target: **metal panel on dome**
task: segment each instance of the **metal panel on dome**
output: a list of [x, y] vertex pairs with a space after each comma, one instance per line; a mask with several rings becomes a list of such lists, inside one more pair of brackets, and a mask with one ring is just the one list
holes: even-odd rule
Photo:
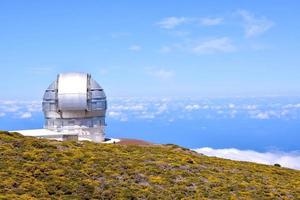
[[65, 74], [60, 74], [58, 78], [58, 109], [63, 111], [74, 110], [86, 110], [87, 108], [87, 97], [88, 79], [88, 75], [84, 73], [69, 73]]

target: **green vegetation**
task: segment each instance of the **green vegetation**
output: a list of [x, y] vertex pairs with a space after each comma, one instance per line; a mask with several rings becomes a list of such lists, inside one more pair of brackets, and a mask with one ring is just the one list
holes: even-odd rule
[[204, 156], [175, 145], [160, 145], [140, 146], [134, 145], [100, 144], [89, 142], [61, 142], [22, 136], [16, 133], [0, 132], [0, 199], [40, 199], [68, 199], [72, 200], [83, 199], [218, 199], [300, 199], [300, 171], [245, 162], [241, 162]]

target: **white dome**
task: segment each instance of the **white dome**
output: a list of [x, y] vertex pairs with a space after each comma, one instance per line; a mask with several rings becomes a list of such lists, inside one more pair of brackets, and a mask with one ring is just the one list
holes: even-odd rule
[[107, 106], [106, 96], [101, 86], [96, 81], [92, 79], [90, 74], [84, 73], [63, 73], [58, 75], [56, 80], [51, 84], [45, 92], [43, 99], [43, 110], [45, 117], [45, 128], [56, 131], [70, 131], [78, 133], [79, 137], [85, 136], [93, 140], [103, 140], [104, 138], [105, 117]]

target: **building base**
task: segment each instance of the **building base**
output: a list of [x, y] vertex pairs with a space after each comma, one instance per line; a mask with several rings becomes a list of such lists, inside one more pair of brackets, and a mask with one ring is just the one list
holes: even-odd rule
[[90, 137], [90, 135], [80, 135], [73, 132], [63, 131], [59, 132], [46, 129], [34, 129], [30, 130], [23, 130], [9, 131], [12, 132], [17, 132], [25, 136], [29, 136], [41, 138], [51, 139], [61, 141], [92, 141], [100, 143], [117, 143], [121, 141], [119, 139], [111, 138], [106, 138], [100, 141]]

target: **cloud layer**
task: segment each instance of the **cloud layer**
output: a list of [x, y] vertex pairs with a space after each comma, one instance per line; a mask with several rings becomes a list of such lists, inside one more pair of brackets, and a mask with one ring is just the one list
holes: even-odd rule
[[[223, 99], [197, 98], [158, 98], [116, 97], [108, 99], [109, 103], [108, 112], [108, 118], [124, 121], [142, 119], [157, 119], [169, 121], [174, 121], [182, 119], [191, 120], [214, 119], [230, 119], [234, 118], [256, 120], [300, 120], [300, 98], [289, 99], [285, 99], [273, 97], [265, 98], [227, 98]], [[0, 101], [0, 117], [9, 116], [13, 116], [14, 118], [27, 119], [32, 118], [33, 114], [42, 112], [41, 101]], [[168, 81], [174, 77], [175, 73], [171, 70], [163, 69], [150, 69], [148, 74], [162, 81]]]
[[233, 160], [244, 161], [254, 162], [264, 164], [270, 165], [279, 164], [284, 167], [296, 169], [300, 169], [300, 152], [292, 152], [288, 153], [284, 152], [266, 152], [264, 153], [258, 152], [251, 150], [240, 150], [232, 148], [226, 149], [215, 149], [207, 147], [203, 147], [205, 148], [201, 148], [195, 149], [196, 152], [201, 153], [208, 156], [212, 156], [229, 159]]
[[[250, 120], [300, 120], [300, 107], [299, 105], [300, 99], [296, 98], [291, 101], [284, 100], [275, 97], [263, 98], [229, 98], [225, 99], [187, 98], [149, 98], [114, 98], [109, 100], [110, 104], [108, 110], [113, 113], [108, 116], [114, 119], [126, 120], [149, 119], [154, 119], [170, 121], [174, 121], [182, 119], [189, 120], [216, 119], [234, 119], [232, 118]], [[173, 73], [166, 71], [155, 74], [162, 79], [170, 78]]]
[[18, 101], [0, 100], [0, 117], [8, 116], [11, 117], [19, 119], [30, 119], [33, 117], [33, 113], [40, 113], [42, 110], [42, 106], [40, 101]]

